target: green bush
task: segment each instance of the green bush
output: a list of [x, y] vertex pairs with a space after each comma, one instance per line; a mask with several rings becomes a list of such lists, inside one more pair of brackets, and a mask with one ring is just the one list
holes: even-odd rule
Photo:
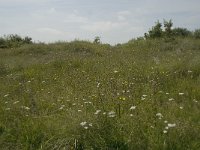
[[198, 39], [200, 39], [200, 29], [196, 29], [194, 33], [194, 37]]
[[187, 37], [192, 35], [192, 32], [190, 31], [186, 28], [182, 28], [178, 27], [179, 28], [174, 28], [172, 31], [174, 36]]
[[32, 42], [32, 38], [25, 36], [27, 37], [23, 38], [20, 36], [16, 34], [12, 34], [10, 35], [6, 35], [2, 37], [0, 37], [0, 48], [15, 48], [25, 44], [31, 44]]

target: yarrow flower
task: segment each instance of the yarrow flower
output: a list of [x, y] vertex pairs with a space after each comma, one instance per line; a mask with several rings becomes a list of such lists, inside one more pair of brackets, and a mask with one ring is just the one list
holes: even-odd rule
[[5, 96], [4, 94], [4, 97], [8, 97], [9, 95], [10, 94], [6, 94]]
[[116, 113], [113, 111], [111, 111], [108, 113], [108, 117], [112, 117], [111, 118], [116, 116]]
[[26, 110], [30, 110], [30, 108], [25, 106], [21, 106], [21, 108]]
[[184, 95], [184, 93], [179, 93], [179, 95]]
[[97, 115], [102, 111], [100, 110], [95, 110], [97, 111], [93, 114]]
[[183, 107], [181, 106], [178, 108], [183, 109]]
[[161, 113], [157, 113], [156, 116], [160, 119], [162, 119], [163, 115]]
[[177, 125], [175, 123], [171, 124], [170, 122], [168, 125], [169, 128], [175, 127]]
[[62, 110], [65, 106], [66, 105], [60, 105], [62, 106], [58, 109]]
[[166, 134], [167, 132], [167, 130], [165, 130], [162, 132]]
[[19, 103], [19, 101], [15, 101], [15, 102], [12, 103], [15, 104]]
[[136, 106], [132, 106], [131, 105], [130, 110], [132, 110], [136, 109]]
[[85, 121], [80, 123], [81, 126], [84, 126], [88, 123]]
[[[88, 123], [85, 121], [83, 122], [80, 123], [80, 124], [83, 128], [87, 130], [88, 128], [93, 126], [93, 124], [92, 123]], [[87, 124], [88, 124], [88, 125], [87, 126]]]

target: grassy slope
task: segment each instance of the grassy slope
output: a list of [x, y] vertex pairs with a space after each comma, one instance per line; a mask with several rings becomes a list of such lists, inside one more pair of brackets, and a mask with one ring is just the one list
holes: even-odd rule
[[[182, 149], [191, 149], [195, 150], [200, 148], [200, 54], [200, 41], [192, 39], [177, 39], [173, 42], [165, 42], [160, 40], [154, 41], [135, 41], [113, 47], [106, 45], [97, 45], [86, 42], [77, 41], [70, 43], [57, 43], [48, 45], [38, 44], [24, 46], [16, 49], [0, 49], [0, 141], [1, 149], [103, 149], [150, 149]], [[165, 130], [168, 124], [176, 124], [176, 126]], [[81, 127], [80, 122], [88, 122]], [[136, 106], [135, 109], [130, 110], [131, 106]], [[94, 113], [98, 110], [102, 110], [97, 114]], [[112, 111], [116, 113], [112, 115]]]

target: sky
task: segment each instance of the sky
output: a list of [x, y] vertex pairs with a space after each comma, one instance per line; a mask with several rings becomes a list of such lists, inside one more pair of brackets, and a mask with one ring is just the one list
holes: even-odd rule
[[0, 36], [11, 34], [18, 34], [22, 36], [27, 36], [32, 37], [35, 42], [41, 41], [42, 42], [69, 41], [76, 39], [93, 41], [95, 36], [100, 36], [102, 42], [107, 43], [114, 44], [127, 42], [129, 40], [141, 36], [151, 28], [158, 19], [162, 23], [164, 18], [167, 20], [172, 19], [173, 25], [175, 27], [183, 27], [191, 30], [200, 29], [200, 0], [0, 0]]

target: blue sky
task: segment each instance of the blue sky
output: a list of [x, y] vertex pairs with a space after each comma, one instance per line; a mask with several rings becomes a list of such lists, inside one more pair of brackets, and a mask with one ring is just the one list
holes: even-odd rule
[[100, 36], [102, 41], [102, 42], [114, 44], [126, 42], [131, 39], [139, 36], [143, 36], [144, 32], [147, 32], [152, 25], [158, 20], [163, 21], [163, 19], [172, 19], [175, 27], [185, 27], [192, 30], [200, 28], [200, 0], [0, 0], [0, 35], [9, 34], [18, 34], [22, 36], [30, 36], [36, 41], [40, 41], [51, 42], [61, 40], [70, 41], [76, 39], [89, 40], [93, 40], [95, 36]]

